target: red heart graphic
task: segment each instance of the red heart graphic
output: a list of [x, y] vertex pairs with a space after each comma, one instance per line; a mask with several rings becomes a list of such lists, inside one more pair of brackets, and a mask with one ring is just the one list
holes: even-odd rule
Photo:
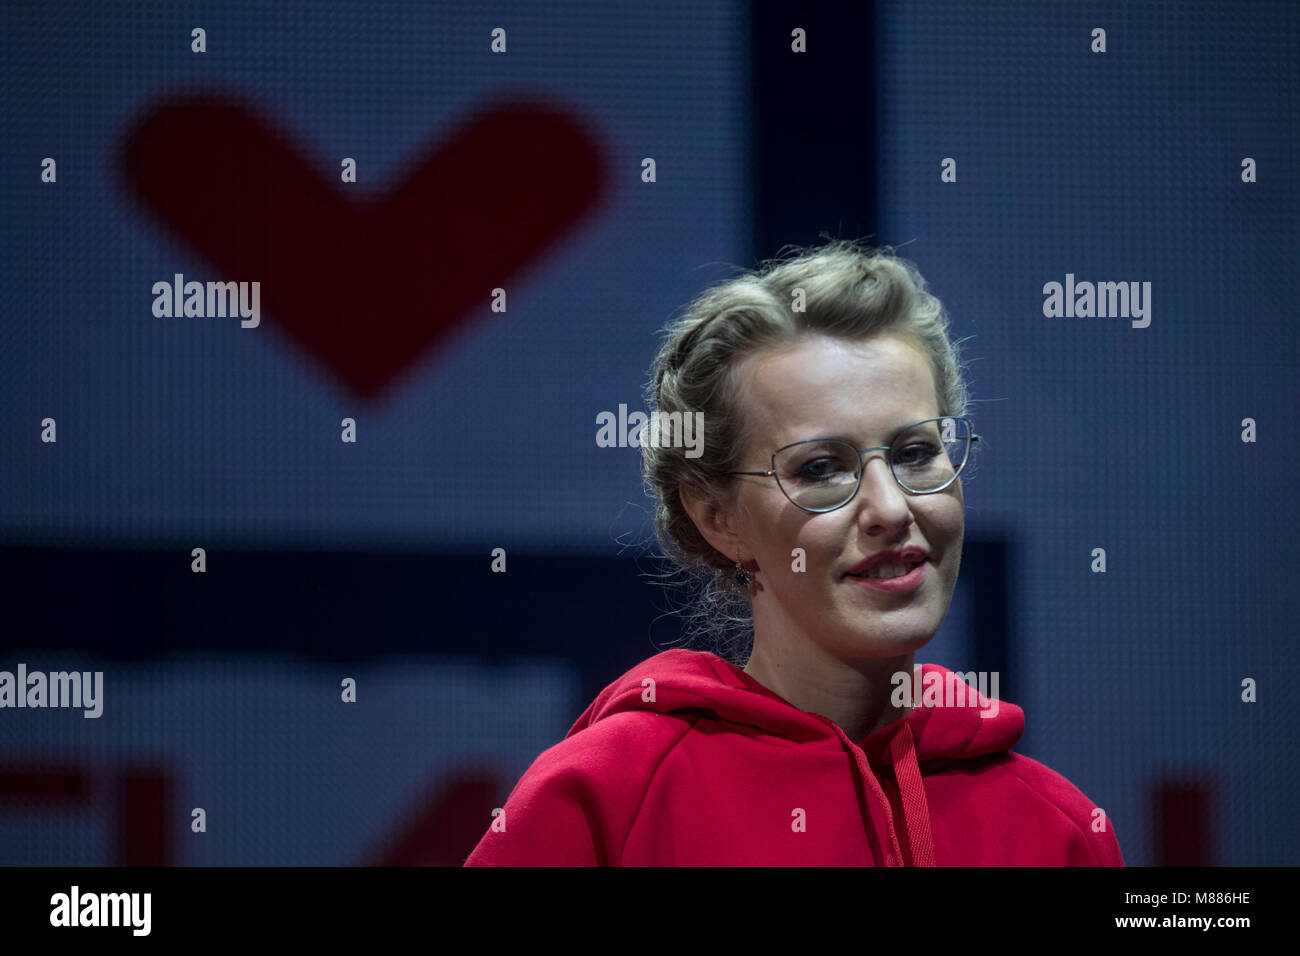
[[349, 199], [344, 183], [333, 187], [280, 135], [228, 99], [200, 93], [173, 101], [150, 113], [123, 144], [126, 184], [220, 271], [199, 281], [261, 281], [261, 310], [341, 376], [361, 397], [374, 398], [463, 319], [489, 313], [490, 294], [579, 220], [604, 194], [604, 168], [590, 135], [561, 112], [529, 100], [513, 100], [480, 114], [412, 164], [413, 171], [382, 201]]

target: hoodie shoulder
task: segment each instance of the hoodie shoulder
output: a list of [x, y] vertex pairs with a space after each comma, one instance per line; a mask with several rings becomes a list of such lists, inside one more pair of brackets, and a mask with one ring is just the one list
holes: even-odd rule
[[1125, 866], [1110, 815], [1061, 774], [1034, 759], [1009, 751], [1001, 766], [1059, 814], [1064, 831], [1068, 835], [1067, 866]]
[[467, 860], [465, 865], [606, 865], [618, 862], [625, 842], [656, 773], [670, 751], [685, 738], [724, 683], [727, 667], [711, 654], [679, 648], [662, 652], [632, 667], [598, 694], [560, 742], [547, 749], [533, 763], [512, 790], [503, 808]]
[[608, 865], [616, 863], [652, 780], [667, 754], [689, 732], [695, 721], [691, 717], [630, 710], [611, 714], [571, 734], [541, 754], [516, 784], [502, 809], [467, 860], [466, 866], [483, 865]]

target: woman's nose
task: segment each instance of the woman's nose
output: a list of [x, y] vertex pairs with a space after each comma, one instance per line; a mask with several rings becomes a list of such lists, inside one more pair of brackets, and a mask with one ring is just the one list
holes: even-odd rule
[[906, 520], [910, 513], [906, 495], [895, 479], [889, 464], [882, 455], [873, 455], [863, 462], [864, 471], [858, 496], [863, 499], [859, 504], [860, 511], [869, 523], [891, 525]]

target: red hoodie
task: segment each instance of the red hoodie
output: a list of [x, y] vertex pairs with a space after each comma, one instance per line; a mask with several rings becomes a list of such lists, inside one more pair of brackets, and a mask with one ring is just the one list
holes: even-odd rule
[[[856, 743], [830, 719], [799, 709], [713, 653], [674, 648], [647, 659], [602, 691], [559, 743], [542, 753], [519, 781], [464, 865], [1125, 865], [1108, 816], [1065, 778], [1038, 762], [1009, 751], [1024, 731], [1024, 712], [1013, 704], [993, 702], [962, 682], [951, 707], [920, 700], [913, 711]], [[949, 669], [925, 663], [922, 681], [936, 671], [947, 685]]]

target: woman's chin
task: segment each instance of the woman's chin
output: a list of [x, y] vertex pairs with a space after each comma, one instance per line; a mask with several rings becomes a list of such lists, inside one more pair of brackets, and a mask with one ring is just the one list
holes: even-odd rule
[[935, 632], [930, 630], [910, 631], [893, 629], [868, 631], [856, 629], [845, 636], [838, 644], [852, 652], [853, 657], [888, 658], [901, 656], [918, 651], [932, 640]]

